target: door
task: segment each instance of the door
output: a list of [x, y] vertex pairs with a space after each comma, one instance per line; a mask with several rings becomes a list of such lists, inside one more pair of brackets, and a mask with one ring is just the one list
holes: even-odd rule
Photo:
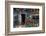
[[22, 25], [26, 24], [25, 23], [25, 14], [21, 14]]

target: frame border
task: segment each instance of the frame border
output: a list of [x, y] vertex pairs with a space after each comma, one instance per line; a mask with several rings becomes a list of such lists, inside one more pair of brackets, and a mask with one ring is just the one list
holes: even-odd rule
[[[11, 35], [16, 35], [29, 34], [33, 34], [44, 33], [45, 31], [45, 3], [40, 3], [28, 2], [21, 2], [17, 1], [19, 2], [15, 1], [5, 1], [5, 34], [6, 36]], [[10, 13], [9, 10], [10, 12], [10, 7], [8, 6], [13, 5], [17, 4], [15, 5], [19, 4], [24, 5], [22, 4], [27, 5], [38, 5], [38, 6], [42, 5], [42, 19], [43, 19], [42, 23], [43, 21], [42, 26], [42, 30], [34, 31], [28, 31], [22, 32], [24, 31], [20, 32], [15, 32], [17, 33], [11, 32], [9, 31], [10, 27], [10, 15], [9, 17]]]

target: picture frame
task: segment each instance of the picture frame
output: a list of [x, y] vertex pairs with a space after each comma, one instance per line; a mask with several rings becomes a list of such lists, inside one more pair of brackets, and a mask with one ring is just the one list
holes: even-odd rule
[[[21, 35], [21, 34], [37, 34], [37, 33], [44, 33], [45, 32], [45, 3], [34, 3], [34, 2], [5, 1], [5, 33], [6, 33], [6, 36], [9, 36], [9, 35]], [[15, 20], [15, 19], [13, 19], [13, 15], [14, 15], [13, 9], [17, 9], [18, 7], [20, 10], [21, 8], [24, 9], [22, 10], [23, 11], [23, 10], [27, 10], [27, 9], [32, 10], [32, 7], [34, 11], [36, 9], [36, 10], [39, 10], [38, 16], [39, 15], [39, 26], [36, 27], [32, 26], [32, 27], [25, 28], [25, 27], [23, 28], [22, 26], [21, 28], [13, 28], [13, 20]], [[22, 14], [21, 16], [24, 15], [23, 17], [25, 16], [25, 14]], [[14, 11], [16, 11], [14, 10]], [[36, 13], [36, 11], [35, 12]], [[21, 11], [21, 10], [20, 11]], [[24, 11], [25, 12], [25, 11]], [[28, 12], [29, 12], [29, 11]], [[28, 14], [27, 14], [28, 15]], [[25, 18], [26, 19], [26, 18]], [[20, 21], [20, 20], [19, 20]], [[18, 23], [18, 22], [17, 23]], [[27, 22], [28, 23], [28, 22]]]

